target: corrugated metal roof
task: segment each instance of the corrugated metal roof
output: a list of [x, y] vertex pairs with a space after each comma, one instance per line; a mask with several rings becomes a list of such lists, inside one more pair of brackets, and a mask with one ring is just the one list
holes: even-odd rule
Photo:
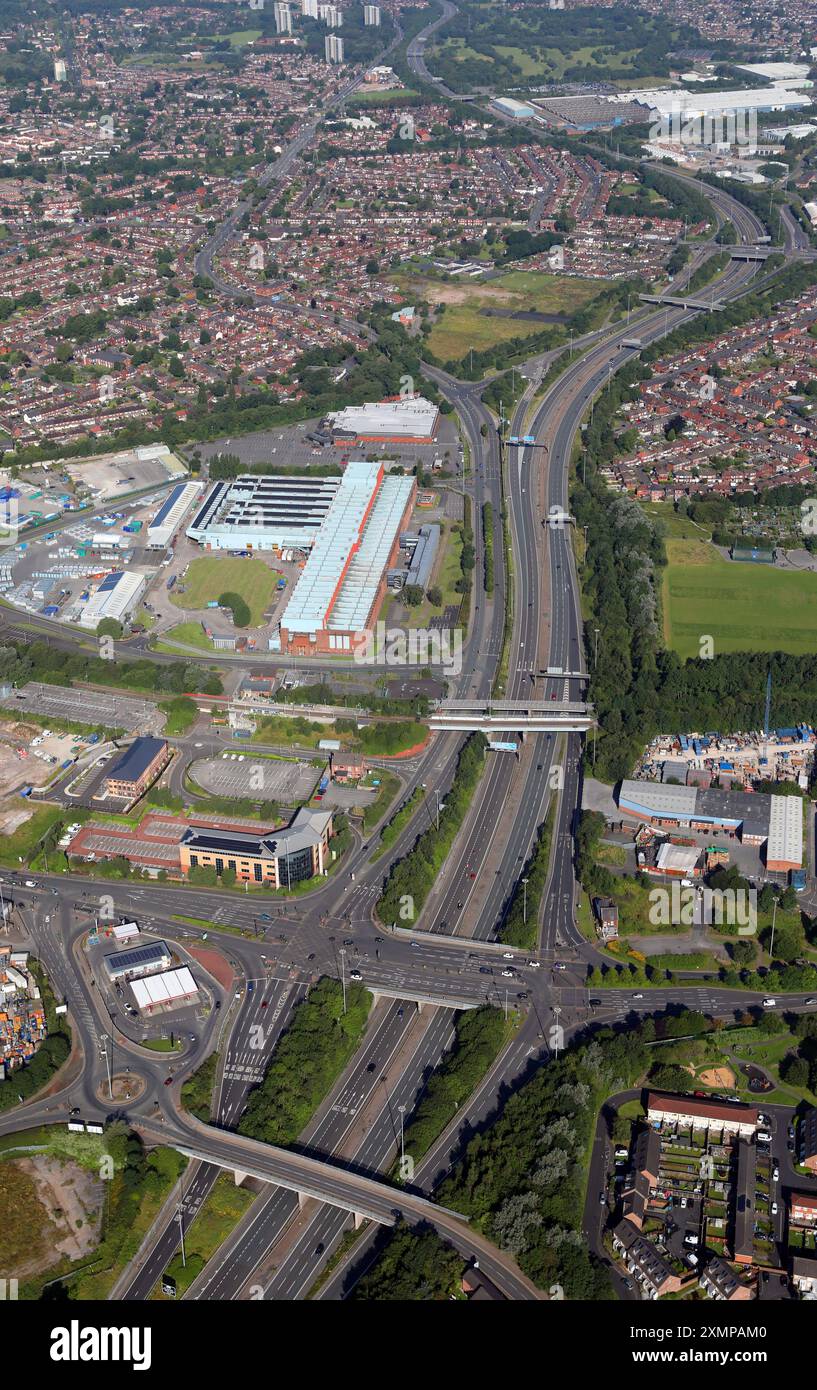
[[[341, 483], [281, 620], [281, 627], [291, 633], [315, 633], [324, 628], [347, 631], [361, 630], [366, 621], [411, 492], [412, 478], [386, 477], [378, 484], [382, 470], [381, 464], [353, 461], [348, 464]], [[340, 590], [335, 593], [348, 560], [349, 567]]]

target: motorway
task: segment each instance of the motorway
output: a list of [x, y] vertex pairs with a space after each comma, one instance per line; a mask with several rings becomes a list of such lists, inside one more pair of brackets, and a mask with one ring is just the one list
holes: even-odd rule
[[[546, 1038], [557, 1017], [567, 1041], [593, 1022], [620, 1022], [675, 1004], [729, 1019], [762, 997], [712, 986], [642, 990], [643, 997], [610, 988], [593, 1008], [584, 984], [587, 965], [600, 959], [576, 928], [572, 832], [581, 797], [582, 737], [533, 735], [523, 756], [492, 755], [420, 932], [388, 931], [372, 914], [388, 866], [405, 853], [450, 784], [462, 738], [442, 733], [408, 768], [403, 795], [425, 785], [426, 803], [384, 856], [371, 863], [378, 833], [356, 841], [343, 867], [309, 894], [281, 904], [205, 890], [36, 875], [37, 888], [27, 889], [23, 873], [5, 875], [4, 891], [15, 904], [14, 931], [31, 941], [58, 993], [67, 998], [78, 1052], [51, 1093], [0, 1116], [0, 1134], [34, 1123], [64, 1122], [73, 1107], [92, 1120], [113, 1112], [103, 1090], [108, 1049], [145, 1087], [125, 1113], [150, 1143], [172, 1143], [191, 1156], [191, 1167], [114, 1296], [145, 1300], [178, 1246], [177, 1198], [185, 1226], [194, 1220], [221, 1166], [254, 1174], [265, 1188], [188, 1292], [191, 1299], [259, 1298], [286, 1301], [305, 1297], [342, 1238], [352, 1210], [388, 1226], [399, 1212], [411, 1221], [428, 1220], [516, 1300], [539, 1297], [509, 1255], [496, 1249], [459, 1216], [434, 1205], [430, 1194], [458, 1151], [461, 1132], [488, 1117], [509, 1085], [549, 1056]], [[495, 594], [489, 600], [482, 585], [481, 505], [493, 505], [495, 555], [502, 555], [501, 508], [507, 505], [513, 549], [513, 623], [504, 696], [580, 699], [588, 676], [571, 528], [541, 524], [551, 506], [567, 509], [569, 469], [578, 428], [594, 397], [633, 352], [620, 346], [621, 324], [596, 330], [540, 400], [535, 379], [514, 410], [508, 432], [533, 434], [536, 448], [504, 446], [476, 385], [427, 369], [454, 406], [469, 442], [477, 585], [456, 695], [489, 697], [499, 676], [506, 602], [504, 566], [497, 565]], [[236, 987], [207, 986], [218, 1005], [186, 1051], [172, 1059], [144, 1051], [125, 1016], [112, 1012], [90, 973], [86, 908], [104, 893], [123, 914], [183, 949], [209, 943], [230, 961]], [[361, 1047], [292, 1150], [259, 1144], [233, 1132], [249, 1095], [310, 983], [324, 974], [339, 976], [356, 967], [368, 988], [389, 992], [377, 1000]], [[480, 1087], [404, 1186], [384, 1181], [399, 1152], [401, 1106], [408, 1115], [451, 1040], [456, 1008], [486, 1002], [520, 1006], [520, 1028]], [[496, 932], [553, 794], [551, 772], [562, 768], [548, 886], [540, 912], [540, 940], [533, 964], [516, 951], [514, 982], [506, 986]], [[180, 1084], [215, 1047], [220, 1055], [214, 1125], [204, 1126], [181, 1109]], [[649, 345], [692, 315], [669, 307], [633, 314], [630, 329]], [[747, 244], [760, 234], [756, 218], [724, 192], [701, 189]], [[758, 265], [734, 261], [716, 282], [719, 298], [733, 298], [758, 281]], [[375, 1240], [377, 1224], [326, 1281], [321, 1298], [347, 1295], [352, 1265]], [[311, 140], [318, 122], [305, 127], [267, 174], [272, 182]], [[234, 228], [229, 218], [202, 251], [200, 270], [212, 276], [212, 260]], [[547, 665], [584, 674], [569, 679], [539, 676]], [[558, 950], [569, 957], [564, 973], [549, 969]], [[457, 932], [467, 913], [476, 919], [466, 941]], [[422, 71], [422, 35], [408, 49]], [[483, 871], [494, 838], [499, 864]], [[413, 1001], [431, 997], [440, 1002], [418, 1010]], [[786, 1000], [802, 1009], [804, 996]]]

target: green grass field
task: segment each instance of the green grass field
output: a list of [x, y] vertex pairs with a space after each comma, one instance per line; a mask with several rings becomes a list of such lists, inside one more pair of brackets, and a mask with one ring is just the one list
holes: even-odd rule
[[712, 636], [715, 654], [746, 650], [782, 650], [796, 655], [812, 652], [817, 644], [817, 575], [807, 572], [785, 572], [769, 566], [725, 561], [713, 547], [697, 540], [667, 540], [668, 561], [663, 582], [665, 642], [684, 658], [701, 654], [701, 637]]
[[256, 558], [241, 559], [218, 556], [197, 558], [191, 562], [183, 583], [185, 592], [172, 591], [170, 599], [178, 608], [199, 610], [205, 608], [208, 601], [215, 600], [224, 592], [239, 593], [250, 608], [252, 626], [259, 625], [275, 589], [277, 574], [261, 560]]
[[472, 345], [476, 351], [487, 348], [498, 342], [535, 335], [547, 326], [540, 321], [490, 315], [485, 310], [494, 309], [569, 315], [607, 288], [607, 281], [554, 275], [544, 271], [510, 271], [496, 279], [481, 284], [444, 282], [424, 277], [404, 276], [401, 286], [410, 296], [428, 300], [431, 304], [445, 304], [445, 312], [433, 329], [429, 340], [432, 351], [442, 360], [455, 360], [464, 356]]
[[[558, 80], [563, 79], [567, 67], [580, 66], [597, 67], [600, 72], [606, 71], [608, 60], [600, 64], [594, 55], [598, 50], [599, 45], [589, 44], [565, 53], [560, 48], [534, 43], [530, 52], [517, 46], [496, 44], [495, 51], [504, 59], [514, 64], [524, 78]], [[456, 62], [484, 61], [485, 55], [470, 47], [462, 36], [446, 39], [442, 46], [446, 54]], [[616, 69], [631, 66], [638, 50], [622, 48], [616, 51], [611, 61]], [[439, 50], [433, 47], [429, 52], [430, 68], [434, 71], [433, 60]]]
[[165, 642], [157, 641], [154, 650], [177, 654], [176, 648], [170, 645], [174, 642], [181, 643], [187, 646], [192, 646], [208, 652], [214, 651], [213, 644], [203, 631], [199, 623], [191, 621], [177, 624], [164, 633]]

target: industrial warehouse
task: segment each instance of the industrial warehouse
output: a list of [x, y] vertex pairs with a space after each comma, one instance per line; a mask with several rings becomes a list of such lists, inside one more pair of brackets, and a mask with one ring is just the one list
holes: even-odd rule
[[625, 779], [619, 787], [618, 804], [620, 810], [659, 828], [709, 832], [720, 830], [739, 837], [743, 843], [765, 848], [766, 867], [771, 873], [801, 869], [803, 858], [803, 803], [801, 797], [754, 792], [734, 791]]
[[245, 552], [295, 550], [309, 554], [280, 620], [279, 631], [270, 637], [270, 649], [298, 656], [351, 651], [359, 634], [369, 630], [386, 591], [388, 573], [398, 558], [401, 537], [410, 519], [416, 496], [416, 479], [386, 472], [383, 463], [350, 461], [341, 478], [299, 479], [245, 475], [229, 483], [217, 483], [187, 529], [187, 535], [209, 549]]
[[175, 485], [152, 520], [148, 524], [148, 544], [151, 549], [165, 549], [172, 541], [185, 515], [202, 490], [202, 485], [196, 482], [186, 482]]

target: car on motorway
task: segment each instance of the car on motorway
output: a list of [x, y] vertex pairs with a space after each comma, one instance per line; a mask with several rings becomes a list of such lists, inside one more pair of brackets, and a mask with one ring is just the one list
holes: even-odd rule
[[356, 970], [352, 970], [350, 973], [350, 979], [356, 981], [361, 981], [363, 977], [360, 971]]
[[316, 957], [314, 952], [310, 953], [307, 957], [307, 961], [310, 961], [308, 962], [314, 961]]
[[352, 946], [354, 943], [353, 939], [349, 938], [343, 940], [343, 946]]
[[566, 971], [568, 967], [565, 963], [561, 962], [554, 962], [553, 969], [556, 971]]
[[168, 1086], [172, 1085], [173, 1081], [173, 1076], [168, 1076], [164, 1081], [164, 1086]]
[[492, 972], [489, 967], [481, 966], [479, 969], [479, 973], [485, 975], [490, 975]]
[[221, 1001], [216, 999], [214, 1007], [216, 1011], [220, 1010], [221, 1006]]
[[268, 1001], [266, 1000], [262, 1000], [261, 1005], [261, 1009], [266, 1009], [268, 1006]]
[[319, 1256], [323, 1254], [325, 1250], [325, 1244], [322, 1242], [315, 1247], [314, 1255]]
[[503, 952], [503, 959], [512, 960], [514, 959], [514, 952]]
[[812, 1006], [817, 1004], [817, 998], [813, 997], [805, 998], [804, 1006]]
[[508, 978], [514, 978], [514, 971], [508, 968], [501, 970], [501, 976]]
[[414, 941], [410, 941], [409, 944], [410, 948], [417, 949], [419, 948], [420, 943]]
[[776, 1201], [772, 1201], [770, 1210], [772, 1216], [777, 1216], [779, 1209], [778, 1204]]
[[772, 1008], [776, 1007], [776, 999], [772, 997], [765, 997], [762, 1002], [762, 1006], [765, 1008]]
[[526, 963], [528, 968], [538, 969], [541, 968], [541, 964], [538, 960], [530, 959]]
[[366, 1068], [366, 1072], [370, 1074], [374, 1072], [376, 1068], [376, 1064], [374, 1062], [370, 1062]]
[[644, 997], [643, 993], [634, 993], [631, 997], [635, 1000], [642, 1000]]
[[599, 1198], [599, 1205], [606, 1205], [607, 1201], [607, 1196], [606, 1192], [601, 1192]]

